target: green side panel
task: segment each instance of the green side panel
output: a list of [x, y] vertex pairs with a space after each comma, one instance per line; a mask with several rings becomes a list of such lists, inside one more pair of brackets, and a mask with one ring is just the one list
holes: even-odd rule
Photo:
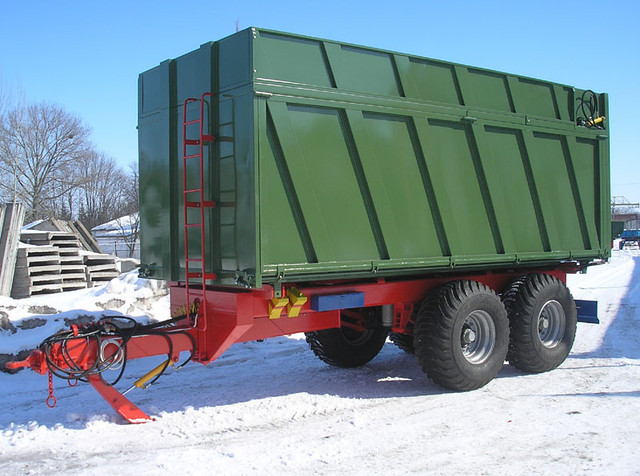
[[201, 93], [208, 92], [225, 91], [243, 86], [251, 82], [253, 78], [252, 65], [252, 40], [255, 36], [251, 30], [245, 30], [236, 34], [223, 39], [214, 44], [214, 49], [216, 49], [218, 54], [218, 59], [217, 64], [212, 66], [213, 70], [218, 73], [218, 84], [216, 90], [210, 91], [201, 91]]
[[339, 89], [356, 91], [364, 93], [378, 94], [388, 96], [405, 96], [400, 85], [393, 56], [389, 53], [345, 45], [325, 44], [328, 59], [335, 79], [336, 87]]
[[[417, 148], [417, 142], [411, 117], [364, 112], [353, 116], [352, 125], [361, 157], [366, 178], [369, 185], [388, 252], [388, 257], [399, 259], [442, 255], [440, 246], [420, 168], [424, 166], [424, 158]], [[363, 126], [358, 126], [357, 121], [364, 122]]]
[[221, 270], [232, 272], [239, 269], [236, 233], [237, 215], [237, 175], [235, 166], [236, 148], [235, 117], [236, 107], [236, 100], [232, 97], [220, 100], [219, 109], [219, 135], [226, 139], [218, 144], [218, 165], [215, 171], [216, 181], [219, 185], [217, 208], [219, 215], [218, 232], [213, 234], [215, 241], [219, 243], [220, 263]]
[[[315, 255], [301, 209], [276, 131], [271, 117], [269, 117], [265, 128], [261, 129], [260, 151], [261, 161], [260, 165], [261, 215], [261, 258], [263, 263], [268, 264], [291, 263], [303, 263], [315, 261]], [[262, 101], [262, 114], [266, 115], [266, 103]], [[305, 244], [307, 249], [305, 253]]]
[[515, 112], [507, 83], [507, 79], [505, 75], [484, 70], [472, 68], [458, 68], [460, 82], [465, 105], [468, 106], [491, 109], [508, 112]]
[[398, 62], [400, 77], [404, 79], [406, 96], [419, 99], [454, 104], [462, 104], [462, 101], [453, 65], [439, 62], [414, 58], [408, 58], [400, 57]]
[[[189, 201], [198, 202], [202, 198], [216, 203], [216, 208], [206, 208], [203, 222], [199, 209], [189, 208], [187, 215], [187, 224], [204, 223], [205, 237], [203, 242], [198, 226], [186, 228], [189, 258], [200, 259], [205, 252], [205, 271], [218, 274], [218, 283], [235, 283], [236, 274], [247, 272], [256, 280], [256, 242], [253, 104], [251, 64], [251, 31], [246, 31], [215, 43], [206, 43], [198, 49], [140, 75], [139, 100], [140, 185], [141, 199], [141, 258], [153, 277], [175, 281], [184, 279], [185, 261], [183, 189], [183, 178], [186, 174], [186, 190], [200, 189], [202, 180], [202, 192], [191, 192], [186, 196]], [[183, 171], [183, 103], [188, 98], [200, 98], [205, 91], [215, 93], [204, 101], [202, 130], [219, 138], [212, 144], [203, 147], [202, 175], [198, 158], [189, 158]], [[189, 104], [186, 110], [186, 121], [200, 120], [200, 102]], [[187, 139], [198, 139], [200, 132], [200, 122], [186, 125]], [[199, 146], [187, 146], [187, 155], [197, 154]], [[191, 263], [191, 271], [201, 270], [199, 263]]]
[[[254, 125], [255, 118], [254, 95], [247, 86], [226, 92], [222, 97], [233, 97], [233, 124], [227, 126], [233, 129], [232, 143], [234, 156], [221, 156], [224, 167], [215, 181], [219, 183], [220, 189], [224, 192], [222, 196], [230, 199], [227, 203], [227, 218], [218, 246], [224, 251], [223, 257], [233, 256], [233, 260], [225, 262], [223, 277], [229, 277], [220, 281], [226, 284], [234, 282], [233, 275], [237, 272], [241, 276], [248, 276], [255, 279], [256, 285], [260, 281], [258, 261], [258, 244], [256, 208], [257, 193], [256, 172], [256, 141]], [[219, 147], [225, 142], [218, 141]], [[230, 200], [235, 194], [235, 201]], [[227, 200], [219, 200], [223, 203]]]
[[[260, 33], [261, 41], [256, 44], [255, 66], [257, 78], [267, 78], [295, 83], [310, 84], [325, 87], [333, 87], [333, 82], [327, 67], [325, 53], [321, 42], [276, 34]], [[292, 58], [297, 59], [292, 62]]]
[[171, 63], [167, 61], [139, 77], [139, 160], [140, 232], [141, 254], [143, 261], [150, 269], [154, 276], [170, 277], [172, 268], [177, 266], [178, 228], [176, 224], [177, 216], [171, 205], [176, 200], [178, 191], [172, 178], [176, 174], [177, 160], [174, 141], [177, 132], [168, 107], [175, 99], [174, 95], [175, 91], [170, 88], [171, 79], [174, 73]]
[[491, 229], [484, 199], [477, 175], [477, 167], [474, 161], [467, 126], [457, 122], [432, 119], [417, 122], [417, 129], [421, 137], [428, 169], [432, 178], [435, 195], [441, 208], [442, 218], [452, 255], [494, 254], [497, 252]]
[[527, 157], [522, 144], [519, 130], [498, 127], [484, 126], [482, 131], [476, 135], [493, 204], [506, 253], [525, 252], [545, 252], [543, 233], [541, 225], [536, 218], [535, 187], [528, 173]]
[[600, 177], [598, 177], [599, 161], [598, 147], [599, 145], [597, 140], [587, 140], [579, 139], [575, 141], [572, 138], [568, 139], [570, 155], [578, 189], [581, 205], [581, 209], [584, 216], [585, 230], [592, 248], [598, 248], [609, 245], [599, 242], [598, 231], [604, 226], [600, 223], [601, 205], [601, 200], [599, 187]]
[[282, 165], [289, 173], [293, 189], [286, 192], [297, 196], [301, 211], [292, 210], [299, 217], [304, 217], [315, 256], [319, 262], [331, 262], [375, 258], [378, 254], [376, 245], [345, 140], [339, 110], [269, 101], [268, 112], [273, 122], [274, 130], [270, 132], [278, 137], [284, 160]]
[[553, 85], [549, 83], [540, 82], [523, 78], [518, 78], [517, 81], [511, 81], [512, 88], [511, 90], [514, 103], [515, 112], [525, 112], [530, 115], [536, 115], [556, 119], [560, 119], [556, 100]]
[[588, 249], [583, 240], [581, 225], [577, 212], [577, 205], [573, 193], [572, 183], [561, 136], [542, 133], [534, 133], [530, 145], [531, 165], [535, 182], [542, 188], [540, 196], [544, 219], [549, 236], [551, 250], [573, 250]]

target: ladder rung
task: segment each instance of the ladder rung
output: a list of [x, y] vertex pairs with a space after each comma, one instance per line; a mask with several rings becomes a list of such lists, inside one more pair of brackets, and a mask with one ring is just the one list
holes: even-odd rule
[[194, 278], [208, 280], [212, 280], [216, 279], [216, 274], [214, 273], [204, 273], [204, 277], [203, 279], [203, 274], [200, 272], [191, 272], [187, 273], [187, 278], [191, 278], [192, 279]]
[[190, 208], [201, 208], [199, 207], [208, 208], [214, 208], [217, 204], [213, 201], [204, 201], [200, 202], [190, 201], [186, 201], [185, 203], [185, 207]]
[[[213, 208], [217, 204], [211, 200], [204, 200], [204, 191], [202, 179], [202, 168], [204, 160], [203, 153], [203, 146], [214, 142], [217, 138], [212, 134], [204, 134], [203, 102], [201, 103], [200, 118], [187, 121], [187, 103], [199, 101], [194, 98], [187, 98], [184, 103], [183, 128], [183, 163], [185, 167], [184, 183], [186, 186], [186, 164], [188, 159], [198, 159], [200, 163], [200, 187], [189, 189], [185, 186], [183, 190], [184, 222], [185, 240], [194, 236], [187, 233], [188, 229], [197, 228], [204, 234], [205, 228], [204, 220], [199, 223], [188, 223], [188, 209], [199, 208], [202, 218], [203, 208]], [[187, 301], [190, 302], [190, 297], [202, 296], [206, 302], [205, 286], [207, 280], [215, 280], [217, 275], [214, 273], [205, 271], [205, 246], [201, 241], [201, 258], [189, 258], [189, 246], [185, 242], [185, 274]], [[195, 135], [195, 127], [187, 128], [188, 126], [199, 124], [200, 136], [196, 139], [187, 137], [187, 129], [191, 136]], [[200, 146], [199, 152], [187, 154], [187, 146]], [[209, 92], [202, 95], [201, 102], [207, 95], [212, 96]], [[189, 271], [190, 265], [194, 267], [193, 271]], [[194, 152], [193, 148], [188, 151]], [[193, 196], [188, 194], [198, 194]]]

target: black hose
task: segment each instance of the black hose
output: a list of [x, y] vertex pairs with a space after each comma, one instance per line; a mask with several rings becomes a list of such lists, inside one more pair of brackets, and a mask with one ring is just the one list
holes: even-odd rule
[[[127, 344], [133, 336], [156, 335], [166, 338], [168, 348], [168, 359], [163, 369], [148, 385], [154, 383], [167, 369], [173, 354], [173, 343], [170, 335], [178, 333], [186, 335], [191, 341], [192, 349], [189, 357], [175, 368], [180, 369], [194, 357], [196, 346], [196, 342], [193, 336], [187, 332], [180, 330], [161, 330], [191, 316], [186, 314], [169, 320], [142, 326], [132, 318], [127, 316], [106, 316], [97, 323], [84, 327], [71, 329], [59, 332], [43, 340], [40, 347], [44, 354], [49, 371], [57, 377], [71, 381], [76, 380], [87, 382], [90, 375], [100, 375], [114, 366], [121, 363], [118, 374], [113, 382], [104, 382], [111, 387], [120, 381], [125, 371], [127, 360]], [[83, 370], [79, 363], [74, 360], [69, 351], [69, 343], [80, 340], [86, 340], [87, 348], [91, 341], [95, 341], [96, 349], [96, 356], [90, 368]], [[101, 347], [105, 339], [116, 338], [120, 340], [118, 347], [109, 357], [103, 358]], [[59, 345], [59, 352], [67, 368], [64, 368], [55, 363], [52, 352], [55, 345]]]
[[595, 119], [598, 118], [598, 98], [595, 92], [591, 90], [585, 90], [581, 96], [579, 108], [584, 117], [579, 118], [578, 124], [591, 128], [598, 128], [602, 130], [603, 126], [594, 122]]

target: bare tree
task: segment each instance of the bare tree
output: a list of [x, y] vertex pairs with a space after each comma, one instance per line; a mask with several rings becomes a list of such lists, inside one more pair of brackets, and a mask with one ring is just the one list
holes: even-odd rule
[[0, 126], [0, 188], [11, 189], [15, 185], [14, 194], [26, 204], [28, 219], [44, 218], [55, 207], [55, 203], [72, 189], [78, 185], [78, 171], [84, 167], [88, 153], [92, 148], [89, 139], [90, 130], [79, 118], [67, 112], [59, 106], [43, 103], [21, 108], [15, 108], [4, 114]]
[[139, 204], [139, 177], [137, 164], [133, 163], [130, 166], [130, 172], [125, 186], [123, 192], [125, 203], [123, 209], [126, 215], [116, 220], [122, 240], [127, 246], [129, 257], [133, 257], [139, 237], [140, 227]]
[[78, 217], [89, 229], [127, 213], [125, 185], [128, 180], [128, 176], [118, 165], [114, 159], [101, 153], [93, 152], [88, 155], [86, 167], [81, 170], [81, 184], [76, 192], [77, 197]]
[[[7, 113], [23, 101], [23, 96], [20, 89], [16, 87], [8, 81], [0, 74], [0, 141], [2, 140], [3, 134], [3, 130], [1, 126], [5, 122]], [[14, 175], [8, 176], [4, 176], [0, 169], [0, 178], [6, 187], [0, 187], [0, 201], [8, 201], [16, 199], [16, 194], [13, 187], [14, 181]], [[2, 159], [2, 152], [0, 148], [0, 162]], [[11, 188], [8, 184], [12, 184]]]
[[0, 118], [1, 118], [12, 109], [16, 107], [24, 102], [24, 96], [22, 89], [4, 78], [0, 72]]

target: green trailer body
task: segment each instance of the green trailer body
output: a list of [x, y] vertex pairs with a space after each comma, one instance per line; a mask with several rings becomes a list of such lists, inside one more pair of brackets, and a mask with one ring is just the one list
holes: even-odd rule
[[[172, 281], [185, 280], [185, 235], [193, 256], [205, 252], [206, 270], [216, 275], [209, 284], [261, 287], [265, 283], [313, 281], [415, 275], [543, 266], [574, 260], [583, 264], [610, 257], [611, 228], [609, 204], [609, 135], [607, 119], [597, 127], [584, 127], [584, 89], [432, 59], [253, 28], [209, 44], [139, 75], [139, 145], [142, 272], [150, 277]], [[205, 101], [203, 129], [216, 140], [204, 148], [204, 199], [216, 202], [204, 212], [205, 241], [201, 247], [197, 229], [185, 233], [183, 210], [183, 101], [209, 92], [214, 94]], [[609, 117], [606, 93], [589, 93], [601, 116]], [[196, 187], [198, 161], [186, 162], [187, 189]], [[187, 108], [187, 119], [199, 117], [197, 102]], [[198, 221], [199, 210], [192, 209], [188, 222]], [[197, 124], [185, 126], [188, 134]]]

